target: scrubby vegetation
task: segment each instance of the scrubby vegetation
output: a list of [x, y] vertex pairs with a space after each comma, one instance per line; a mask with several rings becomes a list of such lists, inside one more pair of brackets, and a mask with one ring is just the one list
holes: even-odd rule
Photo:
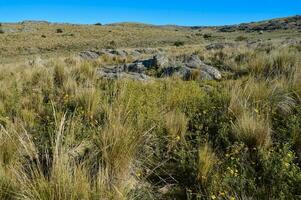
[[[118, 59], [109, 60], [102, 58], [96, 61], [83, 61], [73, 57], [65, 59], [51, 59], [46, 62], [0, 68], [0, 199], [76, 200], [81, 199], [225, 199], [301, 199], [301, 53], [296, 47], [276, 48], [272, 45], [268, 45], [258, 48], [227, 48], [220, 50], [188, 49], [210, 63], [224, 71], [224, 79], [220, 81], [198, 81], [192, 77], [190, 81], [183, 81], [176, 77], [152, 80], [145, 82], [130, 80], [109, 80], [97, 78], [96, 67], [105, 63], [118, 62]], [[170, 53], [183, 57], [189, 51], [180, 48], [170, 49]]]

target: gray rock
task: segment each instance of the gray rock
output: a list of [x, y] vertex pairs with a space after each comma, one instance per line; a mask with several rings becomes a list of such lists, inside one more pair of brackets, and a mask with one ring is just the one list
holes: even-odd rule
[[206, 74], [202, 77], [205, 78], [209, 77], [208, 76], [208, 75], [212, 77], [217, 80], [220, 80], [222, 77], [221, 72], [214, 67], [213, 67], [209, 65], [205, 65], [201, 66], [201, 72], [204, 72], [200, 74]]
[[111, 79], [129, 79], [142, 81], [146, 81], [150, 79], [150, 77], [142, 73], [130, 72], [126, 72], [120, 67], [108, 67], [106, 68], [102, 68], [97, 70], [97, 75], [102, 78]]
[[156, 68], [160, 68], [167, 67], [169, 63], [169, 60], [166, 56], [159, 54], [157, 55], [156, 55], [152, 58], [144, 60], [137, 60], [133, 62], [136, 63], [141, 63], [144, 67], [148, 69], [156, 67]]
[[185, 80], [189, 80], [191, 76], [192, 72], [192, 69], [188, 67], [184, 67], [186, 66], [179, 68], [179, 70], [174, 74], [180, 77], [181, 79]]
[[198, 68], [203, 65], [205, 65], [200, 59], [197, 55], [192, 55], [187, 59], [185, 61], [185, 65], [190, 68]]
[[[218, 70], [214, 67], [206, 64], [202, 61], [200, 59], [197, 55], [192, 55], [187, 59], [185, 63], [186, 67], [188, 67], [194, 69], [200, 69], [201, 72], [204, 72], [200, 74], [205, 74], [200, 78], [203, 80], [210, 80], [213, 78], [219, 81], [222, 77], [222, 76], [219, 70]], [[208, 77], [211, 76], [212, 78], [210, 78]]]
[[143, 64], [142, 62], [135, 62], [137, 63], [125, 64], [124, 66], [124, 70], [129, 72], [144, 73], [145, 73], [145, 72], [147, 69]]
[[135, 62], [119, 66], [108, 67], [99, 69], [97, 73], [98, 73], [99, 77], [111, 79], [115, 79], [124, 78], [138, 80], [147, 80], [151, 78], [145, 74], [147, 71], [155, 68], [158, 72], [162, 72], [160, 77], [167, 77], [175, 75], [178, 76], [184, 80], [198, 79], [201, 80], [218, 80], [222, 78], [221, 73], [215, 68], [211, 66], [206, 64], [202, 61], [201, 61], [197, 55], [193, 55], [188, 58], [185, 62], [181, 61], [172, 61], [167, 57], [160, 54], [156, 55], [152, 58], [144, 60], [136, 60]]
[[84, 52], [80, 52], [79, 56], [83, 59], [95, 59], [99, 58], [99, 53], [94, 51], [82, 51]]
[[164, 56], [166, 55], [159, 54], [157, 56], [156, 54], [153, 58], [153, 64], [155, 67], [164, 68], [162, 67], [167, 67], [169, 63], [169, 61], [168, 57]]
[[168, 67], [162, 68], [161, 71], [162, 69], [161, 73], [161, 77], [166, 77], [174, 75], [176, 73], [182, 77], [183, 77], [183, 76], [180, 71], [183, 67], [181, 66], [179, 66], [175, 64], [176, 65], [171, 65]]

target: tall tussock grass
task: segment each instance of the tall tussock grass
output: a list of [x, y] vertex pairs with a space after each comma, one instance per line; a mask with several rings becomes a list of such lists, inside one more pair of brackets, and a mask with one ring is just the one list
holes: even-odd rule
[[272, 131], [270, 127], [269, 121], [260, 116], [256, 116], [256, 114], [251, 114], [247, 112], [249, 111], [245, 111], [240, 115], [242, 116], [237, 117], [237, 120], [233, 123], [232, 128], [236, 138], [242, 141], [251, 148], [262, 147], [266, 147], [270, 145], [271, 143], [271, 133]]
[[[280, 49], [269, 45], [266, 50], [242, 47], [219, 50], [206, 51], [197, 47], [193, 50], [209, 62], [230, 74], [220, 81], [200, 81], [195, 79], [184, 81], [176, 77], [165, 78], [144, 82], [132, 80], [108, 80], [97, 77], [97, 66], [126, 62], [118, 59], [101, 58], [95, 61], [86, 61], [73, 57], [65, 59], [54, 59], [31, 65], [15, 65], [10, 68], [0, 67], [0, 199], [57, 200], [78, 200], [169, 199], [300, 199], [301, 171], [300, 131], [301, 126], [300, 87], [300, 52], [293, 49]], [[185, 47], [171, 48], [171, 53], [185, 57]]]

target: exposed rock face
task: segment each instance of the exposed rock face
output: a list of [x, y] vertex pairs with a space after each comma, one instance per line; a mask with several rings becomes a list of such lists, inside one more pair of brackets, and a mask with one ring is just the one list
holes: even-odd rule
[[221, 73], [220, 72], [220, 71], [213, 67], [209, 65], [205, 65], [201, 66], [201, 71], [203, 74], [207, 74], [203, 77], [206, 78], [204, 77], [208, 78], [210, 76], [217, 80], [220, 80], [222, 77]]
[[124, 66], [124, 70], [130, 72], [141, 73], [145, 73], [147, 69], [143, 64], [142, 62], [135, 62], [137, 63], [125, 64]]
[[143, 66], [147, 69], [156, 68], [161, 68], [165, 67], [169, 65], [169, 61], [168, 57], [165, 56], [161, 54], [157, 54], [159, 55], [155, 55], [153, 58], [142, 60], [137, 60], [132, 63], [136, 65], [137, 66]]
[[97, 73], [99, 77], [103, 78], [112, 79], [130, 79], [134, 80], [145, 81], [150, 80], [150, 77], [143, 73], [129, 72], [124, 71], [123, 68], [119, 67], [110, 67], [112, 68], [106, 67], [108, 68], [104, 68], [98, 69]]
[[200, 75], [201, 73], [200, 79], [209, 80], [213, 79], [220, 80], [222, 77], [220, 71], [215, 68], [211, 66], [206, 64], [202, 61], [200, 59], [197, 55], [191, 55], [187, 60], [185, 64], [186, 66], [187, 67], [191, 69], [196, 69], [200, 70]]
[[203, 65], [204, 65], [204, 64], [197, 55], [194, 55], [190, 56], [190, 57], [186, 59], [185, 65], [190, 68], [198, 68]]
[[218, 70], [212, 66], [205, 64], [197, 55], [193, 55], [187, 58], [182, 61], [177, 62], [161, 54], [157, 54], [152, 58], [144, 60], [137, 60], [132, 63], [126, 64], [122, 66], [116, 66], [98, 69], [98, 74], [100, 77], [112, 79], [125, 78], [133, 79], [138, 80], [148, 80], [151, 78], [145, 74], [149, 73], [147, 71], [152, 69], [157, 70], [158, 74], [158, 78], [163, 77], [167, 77], [175, 75], [178, 76], [184, 80], [197, 80], [221, 80], [222, 76], [219, 70]]
[[297, 16], [276, 19], [264, 21], [253, 23], [244, 23], [237, 25], [226, 26], [222, 26], [218, 31], [225, 32], [244, 31], [248, 32], [252, 32], [256, 31], [260, 33], [260, 31], [267, 31], [282, 30], [295, 29], [300, 30], [301, 26], [301, 16], [297, 14]]
[[152, 60], [154, 66], [160, 68], [161, 68], [165, 67], [169, 65], [169, 58], [161, 54], [157, 54], [159, 55], [155, 55], [153, 58], [153, 62]]

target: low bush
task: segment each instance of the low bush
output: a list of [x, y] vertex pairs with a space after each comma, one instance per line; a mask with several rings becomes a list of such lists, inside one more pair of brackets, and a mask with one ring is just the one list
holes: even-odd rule
[[179, 46], [183, 46], [185, 43], [182, 41], [176, 41], [174, 44], [174, 46], [179, 47]]

